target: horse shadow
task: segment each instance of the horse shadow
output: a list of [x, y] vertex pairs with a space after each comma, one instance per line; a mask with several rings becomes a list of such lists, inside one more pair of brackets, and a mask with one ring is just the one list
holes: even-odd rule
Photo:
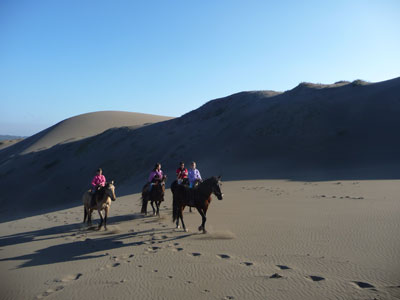
[[[29, 254], [0, 259], [0, 261], [24, 261], [15, 269], [66, 262], [84, 260], [108, 256], [107, 251], [125, 247], [135, 247], [147, 244], [151, 245], [153, 233], [164, 234], [172, 233], [174, 229], [153, 229], [117, 234], [110, 233], [106, 231], [102, 231], [106, 236], [97, 238], [87, 238], [84, 240], [76, 240], [43, 248]], [[0, 246], [14, 245], [32, 241], [52, 239], [72, 236], [76, 233], [86, 233], [91, 229], [87, 227], [83, 228], [82, 224], [70, 224], [39, 230], [2, 237], [0, 239]], [[157, 241], [160, 244], [178, 240], [186, 238], [192, 235], [192, 233], [183, 235], [165, 238]], [[117, 216], [113, 218], [113, 223], [116, 223], [137, 218], [137, 216]], [[127, 242], [126, 239], [131, 239], [136, 237], [140, 237], [141, 241], [135, 241]], [[93, 254], [98, 252], [105, 252], [100, 254]]]
[[[88, 229], [87, 225], [80, 223], [74, 223], [72, 224], [66, 224], [58, 226], [31, 231], [4, 236], [0, 236], [0, 247], [19, 244], [26, 243], [33, 241], [38, 241], [47, 240], [71, 236], [71, 234], [77, 234], [82, 232]], [[129, 221], [136, 219], [141, 218], [141, 216], [135, 214], [133, 215], [125, 215], [109, 217], [108, 220], [114, 224], [117, 224], [122, 222]], [[94, 223], [99, 221], [100, 220], [95, 220]]]

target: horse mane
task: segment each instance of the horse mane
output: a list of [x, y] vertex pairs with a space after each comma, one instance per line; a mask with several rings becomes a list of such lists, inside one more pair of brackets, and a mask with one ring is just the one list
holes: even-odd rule
[[109, 183], [106, 183], [106, 185], [101, 187], [100, 188], [97, 193], [98, 197], [98, 199], [102, 199], [104, 196], [106, 191], [107, 190], [105, 189], [109, 187]]
[[218, 178], [215, 176], [211, 176], [213, 177], [208, 178], [205, 180], [204, 181], [204, 182], [209, 181], [214, 181], [218, 182]]

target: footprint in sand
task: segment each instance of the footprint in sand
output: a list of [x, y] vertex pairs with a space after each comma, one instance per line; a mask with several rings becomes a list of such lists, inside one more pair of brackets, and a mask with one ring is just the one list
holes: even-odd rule
[[59, 291], [65, 288], [63, 287], [65, 286], [59, 286], [54, 289], [49, 289], [44, 292], [41, 294], [35, 297], [38, 299], [41, 299], [46, 297], [54, 293], [55, 292]]
[[81, 278], [83, 275], [82, 273], [78, 273], [78, 274], [66, 276], [62, 281], [65, 282], [71, 281], [75, 281]]
[[325, 280], [325, 278], [323, 277], [313, 275], [309, 275], [311, 276], [308, 276], [308, 278], [315, 282], [317, 282]]
[[254, 264], [251, 262], [241, 262], [240, 264], [247, 266], [251, 266]]
[[195, 257], [199, 256], [202, 254], [200, 253], [194, 252], [196, 253], [193, 253], [189, 254]]
[[357, 281], [353, 281], [354, 284], [358, 287], [364, 289], [366, 288], [373, 289], [376, 287], [368, 283], [364, 282]]
[[63, 283], [77, 280], [82, 276], [84, 275], [81, 273], [77, 273], [79, 274], [72, 275], [68, 275], [60, 279], [55, 279], [52, 281], [58, 283], [63, 282]]
[[284, 270], [286, 270], [291, 269], [291, 268], [285, 265], [276, 265], [279, 269]]
[[173, 248], [172, 251], [174, 251], [179, 252], [184, 250], [184, 249], [179, 247], [177, 248]]
[[117, 267], [121, 265], [121, 263], [116, 263], [111, 266], [113, 267]]
[[280, 275], [281, 274], [275, 273], [273, 274], [268, 278], [276, 279], [280, 278], [284, 277]]
[[231, 258], [229, 255], [225, 254], [218, 254], [217, 256], [223, 259], [227, 259]]

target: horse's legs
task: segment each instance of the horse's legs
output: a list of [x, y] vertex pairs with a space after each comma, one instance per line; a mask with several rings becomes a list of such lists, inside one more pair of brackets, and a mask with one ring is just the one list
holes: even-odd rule
[[106, 231], [107, 229], [106, 225], [107, 223], [107, 218], [109, 209], [107, 206], [105, 209], [104, 223], [104, 227]]
[[92, 224], [92, 211], [89, 207], [87, 214], [88, 212], [88, 225], [91, 226]]
[[176, 228], [179, 229], [180, 228], [179, 225], [180, 212], [180, 208], [178, 208], [177, 216], [176, 221]]
[[178, 218], [178, 221], [180, 217], [182, 225], [182, 226], [185, 232], [186, 230], [187, 232], [183, 219], [183, 211], [185, 207], [184, 205], [180, 208]]
[[157, 216], [160, 216], [159, 208], [161, 203], [161, 201], [156, 201], [157, 212]]
[[85, 206], [84, 207], [84, 218], [83, 223], [85, 223], [88, 216], [87, 210]]
[[153, 204], [153, 200], [151, 200], [151, 203], [150, 201], [153, 211], [153, 216], [156, 215], [156, 211]]
[[202, 223], [198, 228], [199, 231], [203, 230], [203, 233], [206, 233], [205, 226], [206, 220], [206, 216], [202, 209], [198, 207], [196, 207], [198, 211], [202, 218]]
[[100, 229], [103, 223], [103, 217], [100, 209], [98, 209], [98, 212], [101, 220], [99, 225], [98, 228], [99, 229]]

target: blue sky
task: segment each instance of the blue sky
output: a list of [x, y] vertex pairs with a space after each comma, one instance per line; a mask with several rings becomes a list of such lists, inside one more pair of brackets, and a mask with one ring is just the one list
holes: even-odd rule
[[101, 110], [119, 110], [173, 116], [179, 116], [202, 105], [209, 100], [246, 90], [289, 90], [302, 81], [329, 83], [341, 80], [362, 79], [375, 82], [400, 76], [400, 0], [352, 1], [189, 1], [133, 1], [63, 1], [28, 1], [0, 0], [0, 134], [31, 135], [66, 118], [83, 113]]

